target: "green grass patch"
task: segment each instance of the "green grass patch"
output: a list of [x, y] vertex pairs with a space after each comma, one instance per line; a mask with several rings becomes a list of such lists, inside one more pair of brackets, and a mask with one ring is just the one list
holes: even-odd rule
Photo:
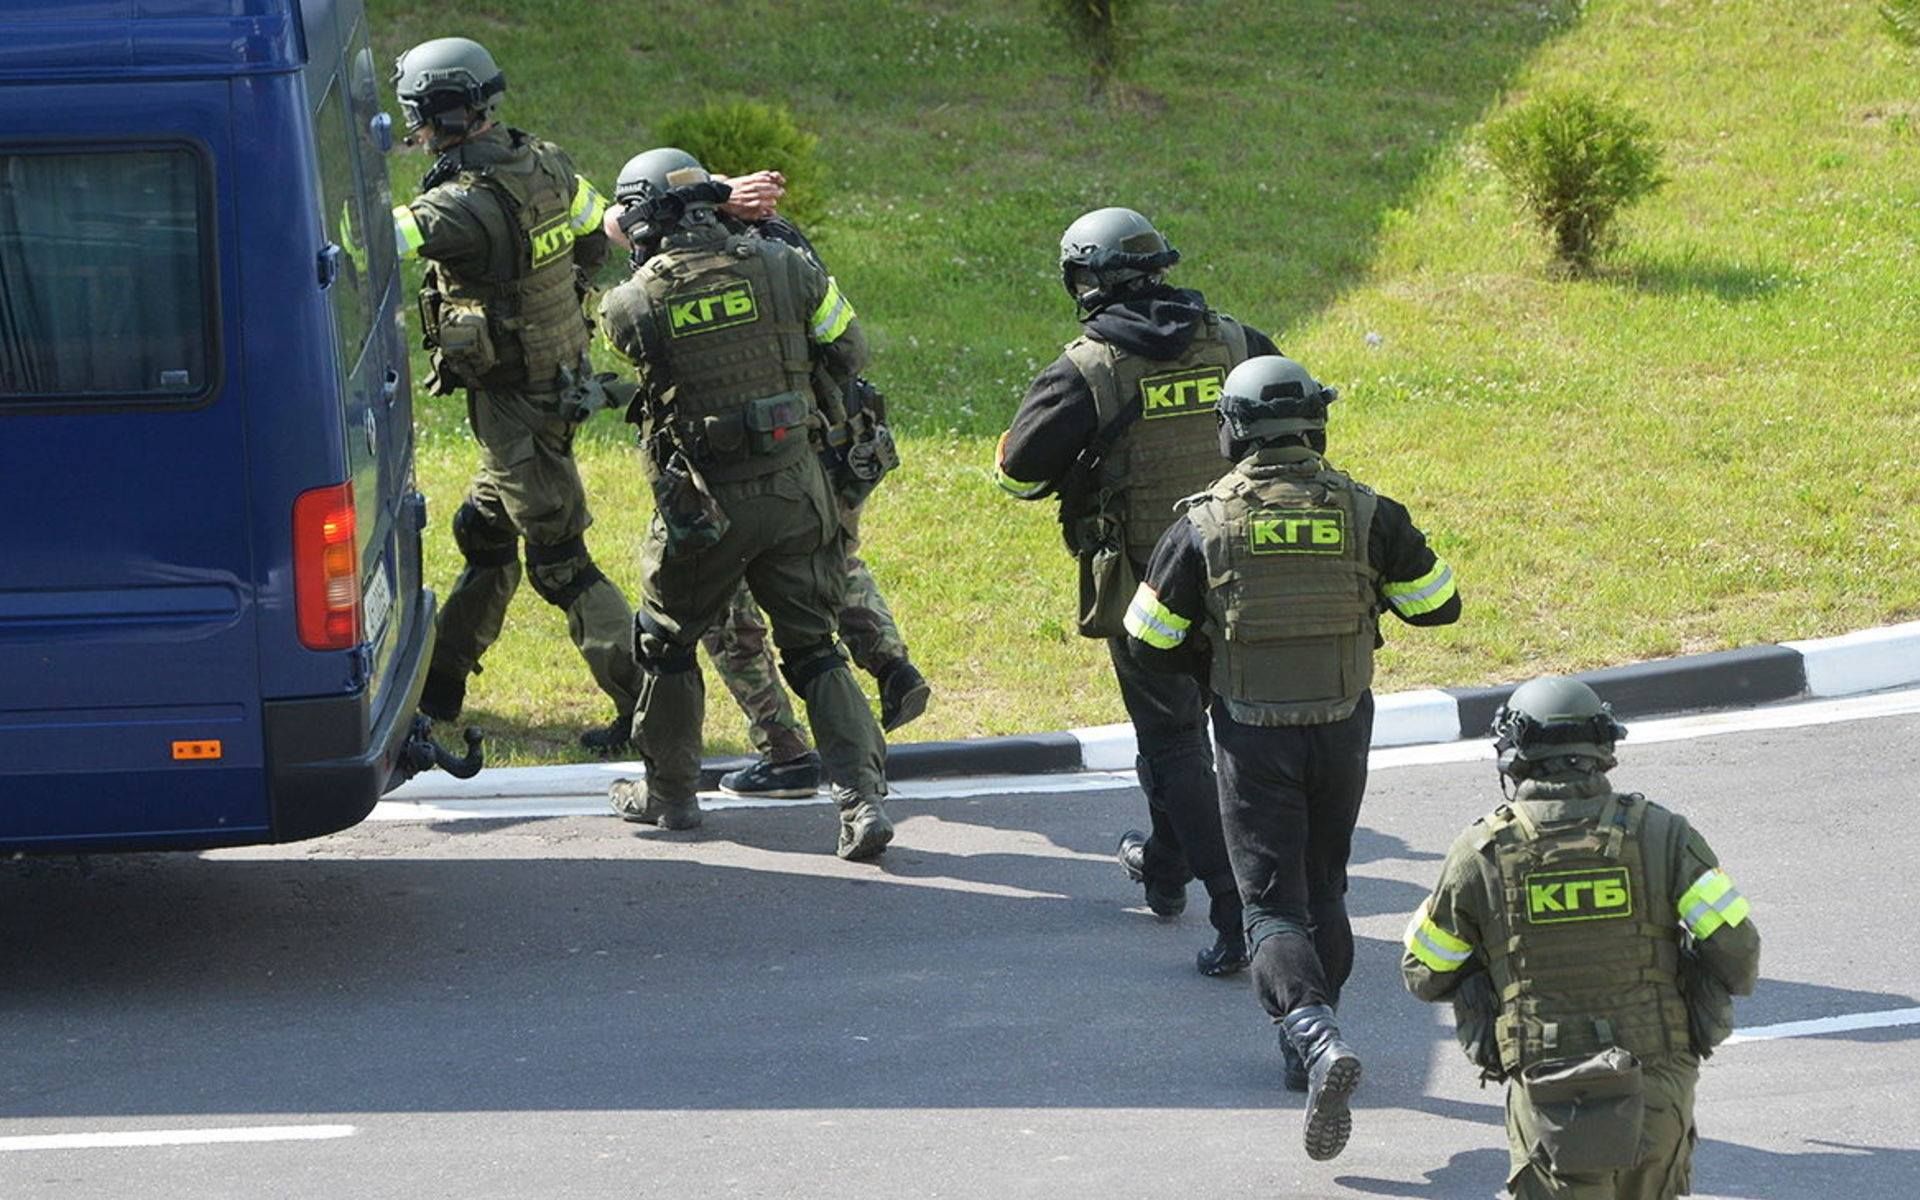
[[[842, 6], [811, 1], [655, 5], [630, 31], [561, 0], [501, 0], [454, 23], [440, 6], [375, 0], [376, 38], [389, 57], [420, 38], [458, 32], [486, 41], [509, 74], [508, 117], [562, 144], [603, 185], [667, 112], [730, 96], [785, 104], [820, 141], [827, 213], [813, 231], [876, 344], [873, 372], [903, 423], [905, 468], [872, 499], [864, 549], [937, 693], [912, 739], [1023, 731], [1121, 719], [1101, 645], [1072, 636], [1072, 573], [1048, 506], [1003, 501], [988, 481], [992, 444], [1031, 378], [1076, 331], [1053, 262], [1059, 231], [1084, 209], [1117, 202], [1146, 211], [1187, 257], [1175, 276], [1259, 327], [1343, 393], [1331, 427], [1333, 460], [1408, 504], [1459, 572], [1468, 615], [1446, 631], [1388, 629], [1380, 689], [1481, 682], [1843, 630], [1920, 615], [1920, 392], [1910, 364], [1920, 317], [1912, 286], [1920, 195], [1920, 61], [1885, 35], [1874, 5], [1725, 0], [1719, 3], [1364, 0], [1141, 4], [1146, 36], [1109, 104], [1086, 102], [1084, 67], [1031, 2]], [[1476, 135], [1486, 118], [1535, 91], [1563, 84], [1606, 91], [1648, 115], [1667, 152], [1668, 186], [1622, 218], [1620, 247], [1590, 280], [1553, 281], [1545, 247], [1489, 166]], [[606, 716], [553, 611], [524, 590], [471, 698], [517, 762], [573, 757], [572, 733]], [[589, 542], [607, 572], [632, 593], [648, 500], [616, 420], [587, 430], [581, 455], [598, 519]], [[427, 577], [444, 589], [458, 567], [445, 527], [472, 461], [461, 404], [420, 397], [420, 477], [437, 514]], [[716, 684], [708, 724], [713, 750], [744, 748], [742, 723]]]

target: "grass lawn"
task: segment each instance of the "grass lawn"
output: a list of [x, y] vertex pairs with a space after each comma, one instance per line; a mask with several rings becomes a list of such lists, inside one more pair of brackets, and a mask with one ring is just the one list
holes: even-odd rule
[[[1076, 331], [1053, 264], [1059, 231], [1084, 209], [1120, 202], [1151, 215], [1187, 256], [1174, 277], [1256, 326], [1344, 393], [1331, 421], [1332, 459], [1408, 505], [1458, 571], [1468, 615], [1449, 630], [1388, 629], [1379, 689], [1468, 684], [1844, 630], [1920, 615], [1920, 494], [1914, 233], [1920, 212], [1920, 60], [1882, 35], [1874, 4], [1783, 0], [1387, 0], [1143, 3], [1144, 46], [1114, 101], [1089, 105], [1079, 68], [1033, 2], [839, 4], [802, 0], [612, 6], [501, 0], [462, 18], [413, 0], [373, 0], [376, 42], [386, 57], [423, 38], [459, 32], [486, 42], [509, 75], [509, 119], [560, 143], [604, 186], [664, 113], [726, 95], [781, 102], [822, 139], [830, 214], [812, 230], [875, 342], [873, 370], [904, 426], [906, 466], [871, 501], [865, 551], [937, 693], [912, 739], [1025, 731], [1121, 719], [1102, 646], [1072, 636], [1072, 571], [1048, 506], [1005, 501], [989, 483], [991, 448], [1030, 379]], [[1543, 241], [1519, 219], [1475, 140], [1483, 119], [1538, 86], [1565, 82], [1603, 89], [1648, 114], [1668, 150], [1670, 185], [1623, 220], [1623, 246], [1592, 281], [1550, 279]], [[573, 758], [572, 733], [607, 716], [555, 613], [524, 588], [470, 698], [507, 762]], [[606, 417], [585, 432], [581, 458], [599, 519], [589, 539], [598, 561], [630, 593], [649, 504], [618, 422]], [[472, 461], [461, 404], [421, 397], [419, 474], [436, 513], [427, 576], [443, 589], [458, 569], [445, 527]], [[742, 722], [716, 686], [708, 736], [714, 751], [744, 747]], [[395, 160], [402, 191], [426, 163]]]

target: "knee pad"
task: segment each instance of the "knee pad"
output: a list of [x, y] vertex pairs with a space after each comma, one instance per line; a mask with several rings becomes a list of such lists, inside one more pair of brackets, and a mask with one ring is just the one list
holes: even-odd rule
[[518, 537], [511, 525], [493, 520], [481, 509], [467, 500], [455, 511], [451, 524], [454, 540], [465, 561], [472, 567], [503, 567], [511, 564], [516, 560]]
[[634, 657], [643, 669], [652, 674], [663, 675], [682, 673], [697, 667], [696, 645], [676, 645], [666, 629], [641, 610], [634, 615]]
[[570, 608], [583, 593], [606, 578], [587, 552], [583, 537], [577, 536], [561, 543], [543, 544], [528, 541], [525, 550], [529, 579], [534, 590], [547, 602], [564, 611]]
[[809, 684], [815, 679], [830, 671], [849, 669], [848, 661], [836, 645], [829, 643], [818, 647], [790, 654], [783, 653], [780, 670], [789, 687], [794, 693], [803, 697]]

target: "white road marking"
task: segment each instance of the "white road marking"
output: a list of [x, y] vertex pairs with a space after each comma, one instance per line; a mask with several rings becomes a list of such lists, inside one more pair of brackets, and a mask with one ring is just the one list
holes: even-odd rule
[[1906, 1008], [1781, 1023], [1738, 1030], [1725, 1041], [1727, 1045], [1742, 1043], [1817, 1036], [1833, 1033], [1906, 1026], [1920, 1024], [1920, 1008]]
[[122, 1131], [0, 1137], [0, 1152], [121, 1148], [340, 1139], [352, 1136], [358, 1131], [352, 1125], [307, 1125]]

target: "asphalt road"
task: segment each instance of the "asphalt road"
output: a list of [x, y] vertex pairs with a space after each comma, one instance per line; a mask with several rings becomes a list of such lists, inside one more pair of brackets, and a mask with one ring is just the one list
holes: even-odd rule
[[[1118, 833], [1144, 816], [1137, 791], [898, 802], [899, 839], [878, 866], [837, 862], [828, 807], [719, 812], [694, 834], [664, 834], [602, 818], [373, 824], [317, 842], [262, 850], [0, 863], [0, 1197], [886, 1197], [1495, 1197], [1506, 1169], [1498, 1092], [1478, 1089], [1453, 1044], [1447, 1015], [1407, 998], [1397, 980], [1398, 934], [1457, 829], [1497, 797], [1490, 763], [1376, 769], [1354, 858], [1351, 904], [1361, 942], [1342, 1017], [1368, 1064], [1352, 1145], [1335, 1163], [1310, 1164], [1298, 1146], [1297, 1098], [1281, 1089], [1275, 1036], [1243, 980], [1203, 980], [1190, 964], [1208, 934], [1199, 908], [1171, 924], [1150, 918], [1110, 858]], [[1920, 716], [1626, 747], [1616, 782], [1686, 811], [1720, 851], [1765, 932], [1764, 984], [1738, 1011], [1742, 1027], [1920, 1006], [1911, 843]], [[1760, 1200], [1912, 1200], [1920, 1189], [1920, 1024], [1727, 1046], [1708, 1067], [1701, 1089], [1696, 1195]], [[286, 1126], [317, 1139], [30, 1150], [23, 1138], [164, 1131], [175, 1135]]]

